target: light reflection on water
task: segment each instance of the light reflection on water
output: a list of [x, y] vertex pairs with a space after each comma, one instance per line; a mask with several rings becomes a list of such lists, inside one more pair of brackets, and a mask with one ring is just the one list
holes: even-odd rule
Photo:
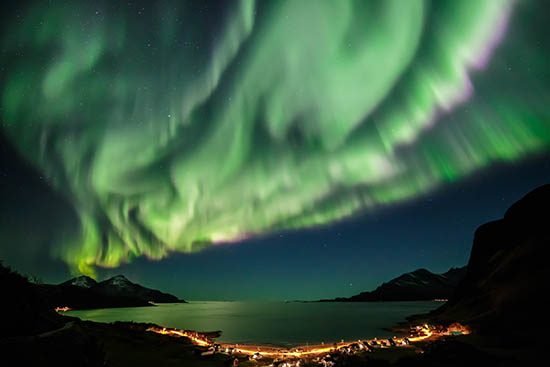
[[440, 306], [440, 302], [423, 301], [419, 302], [332, 303], [266, 302], [192, 302], [185, 304], [160, 304], [156, 307], [139, 307], [71, 311], [66, 314], [88, 320], [106, 322], [121, 321], [150, 322], [167, 327], [200, 331], [209, 331], [222, 330], [222, 335], [217, 341], [231, 343], [276, 345], [288, 346], [309, 343], [313, 344], [355, 339], [392, 336], [396, 333], [384, 329], [392, 326], [413, 314], [425, 313]]

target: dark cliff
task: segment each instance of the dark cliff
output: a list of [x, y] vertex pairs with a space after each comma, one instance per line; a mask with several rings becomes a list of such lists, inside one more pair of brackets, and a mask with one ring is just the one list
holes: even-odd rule
[[509, 208], [502, 219], [484, 224], [476, 230], [471, 253], [465, 277], [459, 284], [454, 294], [446, 304], [432, 313], [431, 317], [444, 323], [458, 321], [468, 324], [482, 334], [519, 333], [544, 329], [548, 324], [547, 310], [549, 305], [548, 298], [550, 271], [547, 254], [550, 243], [550, 185], [544, 185], [529, 193]]

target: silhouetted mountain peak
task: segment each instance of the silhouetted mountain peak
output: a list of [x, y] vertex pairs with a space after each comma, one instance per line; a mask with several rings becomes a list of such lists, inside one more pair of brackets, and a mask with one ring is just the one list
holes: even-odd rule
[[108, 285], [122, 288], [126, 288], [135, 285], [123, 275], [118, 275], [101, 282], [100, 284]]
[[550, 273], [547, 260], [547, 247], [550, 242], [550, 231], [548, 225], [550, 202], [550, 185], [546, 184], [530, 192], [511, 206], [505, 213], [503, 218], [482, 225], [476, 229], [466, 275], [457, 287], [455, 293], [446, 304], [431, 314], [438, 322], [449, 323], [458, 321], [474, 327], [478, 332], [487, 334], [530, 335], [532, 331], [537, 332], [547, 329], [538, 323], [545, 319], [548, 306], [546, 299], [549, 289], [547, 280]]
[[83, 275], [69, 280], [61, 284], [62, 285], [71, 285], [83, 288], [91, 288], [97, 285], [97, 282], [93, 279], [87, 276]]
[[403, 301], [426, 300], [444, 298], [448, 298], [452, 293], [459, 282], [464, 276], [466, 272], [466, 267], [460, 268], [452, 268], [444, 274], [435, 274], [424, 268], [421, 268], [411, 272], [403, 274], [396, 278], [384, 283], [373, 291], [369, 292], [363, 292], [349, 298], [335, 298], [336, 301], [354, 302], [385, 301]]
[[149, 302], [183, 302], [174, 296], [154, 289], [147, 288], [139, 284], [132, 282], [123, 275], [118, 275], [98, 283], [93, 289], [96, 292], [104, 295], [130, 297]]
[[433, 273], [424, 268], [421, 268], [409, 273], [407, 273], [415, 276], [420, 275], [432, 275]]
[[534, 229], [538, 231], [547, 231], [548, 216], [550, 215], [548, 208], [541, 204], [550, 202], [550, 184], [545, 184], [535, 189], [527, 194], [508, 208], [505, 213], [503, 219], [506, 220], [509, 225], [526, 230]]
[[[170, 294], [153, 289], [148, 288], [132, 282], [123, 275], [120, 274], [103, 281], [97, 282], [93, 279], [87, 276], [80, 276], [69, 280], [61, 284], [61, 288], [65, 288], [62, 293], [64, 297], [57, 297], [59, 304], [67, 305], [74, 308], [100, 307], [109, 307], [110, 304], [118, 306], [141, 306], [146, 305], [150, 302], [155, 302], [159, 303], [168, 302], [186, 302]], [[77, 287], [77, 289], [69, 289], [69, 288]]]
[[128, 278], [127, 278], [123, 275], [119, 274], [104, 281], [117, 282], [130, 282]]

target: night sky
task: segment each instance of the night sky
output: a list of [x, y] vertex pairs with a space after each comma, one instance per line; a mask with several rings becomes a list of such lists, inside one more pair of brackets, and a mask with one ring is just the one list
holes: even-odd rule
[[507, 207], [533, 188], [550, 181], [550, 48], [547, 33], [549, 2], [537, 1], [249, 1], [78, 2], [42, 1], [2, 5], [0, 51], [0, 260], [24, 273], [35, 275], [47, 282], [61, 282], [72, 275], [85, 274], [101, 279], [121, 273], [136, 282], [194, 300], [316, 299], [355, 295], [405, 272], [423, 267], [438, 273], [467, 263], [476, 226], [501, 216]]

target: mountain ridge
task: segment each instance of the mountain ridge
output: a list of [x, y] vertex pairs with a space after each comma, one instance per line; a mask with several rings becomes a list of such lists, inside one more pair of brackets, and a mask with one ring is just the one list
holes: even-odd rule
[[455, 288], [466, 273], [466, 266], [463, 267], [453, 268], [442, 274], [435, 274], [424, 268], [417, 269], [411, 272], [405, 273], [387, 282], [385, 282], [372, 291], [366, 291], [350, 297], [339, 297], [332, 299], [325, 299], [317, 301], [319, 302], [366, 302], [389, 301], [417, 301], [424, 300], [445, 299], [451, 296]]
[[91, 294], [106, 297], [111, 297], [129, 301], [133, 300], [137, 301], [135, 305], [143, 305], [152, 303], [185, 303], [187, 302], [171, 294], [154, 289], [148, 288], [136, 283], [131, 282], [123, 275], [120, 274], [99, 282], [87, 276], [81, 276], [70, 279], [58, 285], [63, 289], [78, 289], [77, 292], [88, 292]]
[[64, 282], [60, 284], [61, 286], [72, 285], [84, 288], [91, 288], [97, 284], [98, 284], [98, 282], [92, 278], [85, 275], [81, 275], [83, 276], [76, 277]]

